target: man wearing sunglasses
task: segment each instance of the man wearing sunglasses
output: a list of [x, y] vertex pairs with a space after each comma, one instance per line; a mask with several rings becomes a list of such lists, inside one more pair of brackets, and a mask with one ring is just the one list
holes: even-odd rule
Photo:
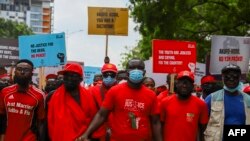
[[145, 74], [145, 66], [144, 62], [140, 59], [132, 59], [128, 61], [127, 69], [128, 77], [128, 81], [124, 83], [116, 85], [109, 90], [106, 95], [102, 105], [100, 109], [95, 116], [87, 130], [83, 135], [79, 137], [76, 141], [86, 141], [93, 132], [101, 125], [106, 121], [110, 113], [112, 113], [111, 128], [112, 131], [111, 138], [112, 141], [150, 141], [154, 138], [154, 141], [162, 141], [161, 128], [159, 117], [157, 114], [157, 100], [156, 96], [154, 92], [143, 85], [143, 78]]
[[[116, 85], [117, 84], [116, 77], [117, 73], [117, 69], [116, 65], [109, 63], [105, 63], [102, 68], [101, 70], [102, 76], [102, 83], [93, 87], [89, 88], [89, 91], [92, 95], [94, 99], [95, 105], [96, 103], [96, 108], [99, 110], [101, 106], [105, 96], [107, 92], [111, 87]], [[102, 126], [98, 128], [98, 130], [93, 133], [92, 136], [92, 141], [107, 141], [109, 137], [109, 127], [107, 122], [102, 125]]]
[[250, 96], [242, 92], [242, 86], [240, 82], [241, 72], [241, 70], [239, 66], [233, 64], [229, 64], [223, 68], [221, 72], [222, 74], [222, 80], [224, 84], [224, 88], [220, 90], [213, 93], [206, 97], [205, 101], [208, 107], [210, 118], [206, 129], [204, 133], [205, 135], [205, 140], [214, 140], [219, 141], [223, 140], [224, 125], [249, 125], [250, 123]]

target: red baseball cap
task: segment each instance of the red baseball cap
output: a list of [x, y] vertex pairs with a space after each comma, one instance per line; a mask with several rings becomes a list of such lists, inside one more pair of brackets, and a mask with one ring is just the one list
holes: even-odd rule
[[201, 87], [197, 87], [195, 88], [196, 92], [201, 92], [202, 90], [202, 88]]
[[59, 72], [59, 74], [64, 74], [66, 72], [73, 72], [79, 74], [82, 78], [83, 74], [83, 71], [82, 66], [76, 63], [67, 63], [64, 67], [62, 71]]
[[212, 83], [216, 81], [214, 77], [215, 76], [209, 75], [205, 75], [207, 76], [203, 76], [201, 79], [201, 85], [205, 83]]
[[46, 76], [46, 80], [51, 79], [56, 79], [57, 77], [57, 75], [55, 74], [49, 74]]
[[191, 81], [192, 80], [193, 83], [194, 81], [194, 74], [191, 72], [186, 70], [184, 71], [179, 72], [177, 76], [177, 80], [184, 77], [188, 77]]
[[117, 69], [116, 65], [109, 63], [105, 64], [104, 64], [101, 70], [102, 73], [107, 72], [112, 72], [117, 73], [118, 70]]
[[246, 86], [243, 90], [243, 92], [248, 93], [250, 93], [250, 86]]

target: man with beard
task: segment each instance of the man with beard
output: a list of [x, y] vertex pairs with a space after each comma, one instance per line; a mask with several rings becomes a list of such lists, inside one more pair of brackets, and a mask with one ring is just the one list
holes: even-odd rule
[[63, 79], [63, 83], [60, 87], [56, 89], [48, 102], [48, 110], [47, 114], [48, 126], [49, 139], [52, 141], [74, 141], [79, 135], [83, 134], [93, 117], [96, 111], [95, 105], [92, 97], [84, 87], [80, 85], [83, 79], [83, 71], [82, 66], [76, 63], [68, 63], [60, 73], [64, 75]]
[[6, 130], [4, 136], [4, 141], [37, 141], [40, 134], [40, 126], [45, 119], [44, 102], [44, 93], [40, 90], [30, 83], [32, 79], [33, 71], [33, 64], [30, 60], [22, 59], [16, 63], [14, 79], [15, 79], [16, 84], [10, 86], [5, 88], [1, 91], [0, 104], [0, 114], [3, 114], [7, 116], [7, 125]]
[[206, 141], [214, 140], [219, 141], [224, 140], [228, 140], [223, 138], [223, 133], [225, 128], [225, 126], [232, 125], [250, 125], [250, 96], [242, 91], [242, 86], [240, 82], [241, 74], [241, 70], [239, 66], [232, 64], [225, 66], [221, 71], [222, 76], [222, 80], [224, 84], [223, 89], [222, 89], [211, 94], [205, 99], [206, 104], [208, 105], [209, 115], [209, 120], [205, 133], [204, 132]]
[[[162, 101], [161, 106], [161, 119], [163, 122], [163, 135], [164, 141], [196, 141], [199, 136], [199, 141], [201, 141], [203, 137], [202, 134], [205, 128], [205, 126], [208, 121], [208, 111], [205, 102], [200, 99], [192, 94], [194, 86], [194, 74], [189, 71], [182, 71], [177, 74], [176, 90], [176, 94], [167, 97]], [[184, 130], [182, 131], [180, 135], [180, 130]]]
[[128, 61], [127, 69], [128, 77], [128, 81], [126, 82], [112, 87], [107, 93], [100, 109], [95, 116], [89, 127], [83, 135], [79, 137], [76, 141], [84, 141], [88, 139], [95, 130], [107, 120], [109, 114], [112, 113], [111, 130], [111, 141], [151, 141], [153, 137], [154, 141], [161, 141], [161, 127], [159, 118], [157, 114], [156, 115], [157, 99], [155, 93], [151, 90], [146, 87], [142, 84], [145, 73], [145, 65], [143, 61], [139, 59], [133, 59]]
[[[102, 76], [102, 80], [103, 82], [99, 85], [94, 86], [90, 88], [89, 89], [90, 95], [91, 93], [93, 97], [96, 105], [96, 108], [99, 110], [105, 97], [107, 92], [109, 89], [117, 84], [116, 77], [117, 73], [117, 69], [115, 65], [110, 63], [105, 63], [107, 64], [104, 64], [101, 70]], [[106, 122], [97, 130], [93, 133], [92, 138], [93, 138], [92, 141], [107, 141], [109, 137], [109, 128], [110, 128], [107, 122]], [[111, 118], [111, 117], [112, 116], [108, 117]]]

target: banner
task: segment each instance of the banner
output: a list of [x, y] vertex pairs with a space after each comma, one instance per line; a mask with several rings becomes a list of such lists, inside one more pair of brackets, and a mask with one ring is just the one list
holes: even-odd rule
[[0, 65], [3, 66], [10, 66], [15, 64], [19, 59], [18, 41], [17, 39], [10, 39], [0, 38]]
[[202, 84], [200, 82], [202, 77], [206, 75], [206, 64], [202, 63], [196, 63], [195, 76], [195, 82], [194, 83], [198, 85]]
[[162, 86], [162, 85], [166, 85], [167, 75], [166, 73], [153, 73], [152, 70], [152, 59], [150, 56], [149, 60], [145, 60], [144, 62], [145, 64], [145, 68], [146, 72], [145, 76], [153, 78], [155, 82], [155, 87]]
[[128, 9], [126, 8], [118, 8], [98, 7], [88, 7], [88, 34], [97, 35], [116, 35], [127, 36], [128, 34]]
[[221, 69], [225, 66], [229, 64], [234, 64], [238, 65], [241, 69], [242, 73], [244, 74], [248, 72], [250, 52], [250, 37], [246, 37], [228, 36], [222, 36], [214, 35], [216, 36], [212, 36], [211, 54], [210, 61], [210, 66], [209, 70], [211, 74], [221, 74]]
[[101, 72], [101, 67], [96, 67], [88, 66], [84, 66], [84, 80], [85, 84], [89, 85], [93, 83], [93, 79], [95, 74], [100, 74]]
[[156, 73], [177, 73], [184, 70], [188, 70], [194, 73], [195, 72], [196, 62], [196, 44], [195, 42], [185, 41], [165, 40], [153, 40], [152, 50], [153, 58], [153, 72]]
[[19, 36], [19, 55], [20, 59], [28, 59], [32, 61], [35, 67], [47, 67], [51, 66], [64, 65], [67, 59], [66, 58], [65, 39], [65, 34], [63, 33], [60, 33], [56, 34], [47, 34], [39, 35], [23, 36]]

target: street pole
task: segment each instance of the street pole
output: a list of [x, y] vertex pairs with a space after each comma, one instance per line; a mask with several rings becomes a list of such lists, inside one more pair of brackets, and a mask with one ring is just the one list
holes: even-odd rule
[[106, 46], [105, 53], [105, 57], [108, 56], [108, 35], [106, 35]]

